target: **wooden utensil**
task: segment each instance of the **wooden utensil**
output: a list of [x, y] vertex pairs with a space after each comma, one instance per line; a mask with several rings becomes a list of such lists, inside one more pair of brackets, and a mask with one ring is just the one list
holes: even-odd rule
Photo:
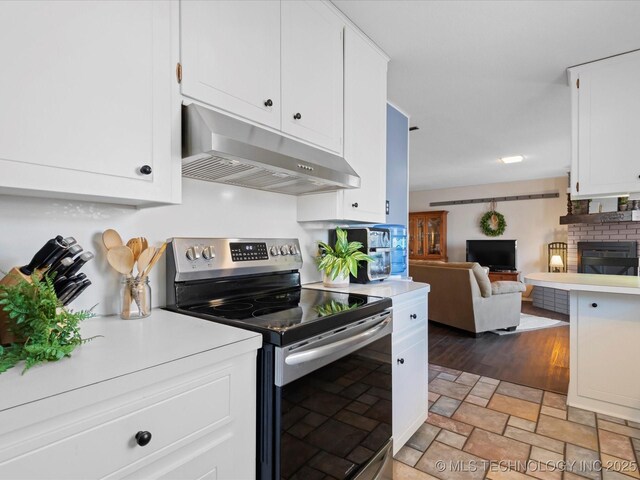
[[166, 241], [160, 248], [158, 248], [155, 254], [149, 264], [143, 272], [142, 277], [143, 278], [145, 278], [150, 272], [153, 267], [162, 256], [166, 249], [167, 245]]
[[108, 229], [103, 232], [102, 237], [103, 242], [107, 250], [111, 250], [111, 249], [119, 246], [123, 246], [123, 242], [121, 237], [117, 231], [113, 229]]
[[139, 256], [137, 261], [137, 265], [138, 275], [142, 278], [142, 274], [152, 260], [157, 250], [155, 247], [148, 247]]
[[133, 237], [135, 238], [131, 238], [127, 243], [126, 246], [130, 248], [133, 253], [134, 257], [134, 263], [138, 258], [142, 252], [143, 251], [142, 244], [140, 237]]
[[124, 275], [130, 276], [134, 265], [134, 255], [131, 249], [126, 246], [119, 246], [111, 249], [107, 252], [107, 259], [109, 263], [115, 270]]
[[149, 246], [148, 243], [148, 239], [147, 241], [146, 237], [139, 237], [140, 243], [141, 243], [142, 251], [146, 250]]

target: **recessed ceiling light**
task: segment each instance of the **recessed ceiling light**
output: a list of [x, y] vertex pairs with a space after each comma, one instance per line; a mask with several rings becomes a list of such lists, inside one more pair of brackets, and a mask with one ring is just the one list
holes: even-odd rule
[[523, 161], [524, 157], [525, 156], [519, 155], [515, 156], [503, 157], [499, 159], [499, 160], [506, 164], [513, 163], [517, 163]]

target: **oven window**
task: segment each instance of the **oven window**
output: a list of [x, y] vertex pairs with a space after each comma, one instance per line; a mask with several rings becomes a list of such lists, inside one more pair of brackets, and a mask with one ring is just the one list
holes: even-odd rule
[[352, 478], [391, 438], [392, 405], [391, 400], [391, 334], [359, 350], [278, 389], [281, 402], [280, 443], [280, 479], [322, 479], [328, 476], [338, 479]]

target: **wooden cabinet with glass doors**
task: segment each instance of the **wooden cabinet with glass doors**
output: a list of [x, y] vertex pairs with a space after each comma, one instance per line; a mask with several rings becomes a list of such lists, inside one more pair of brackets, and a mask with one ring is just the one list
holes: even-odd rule
[[409, 258], [419, 260], [434, 260], [447, 261], [447, 217], [448, 211], [430, 211], [428, 212], [415, 212], [409, 214]]

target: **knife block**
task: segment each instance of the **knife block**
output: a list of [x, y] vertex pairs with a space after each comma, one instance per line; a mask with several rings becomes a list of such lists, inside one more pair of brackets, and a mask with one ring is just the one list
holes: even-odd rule
[[[4, 310], [2, 310], [0, 305], [0, 345], [3, 345], [13, 343], [20, 343], [22, 340], [17, 339], [9, 329], [10, 324], [12, 321]], [[14, 266], [4, 278], [0, 279], [0, 285], [10, 286], [15, 285], [22, 281], [32, 282], [31, 277], [27, 276], [20, 272], [18, 268]]]

